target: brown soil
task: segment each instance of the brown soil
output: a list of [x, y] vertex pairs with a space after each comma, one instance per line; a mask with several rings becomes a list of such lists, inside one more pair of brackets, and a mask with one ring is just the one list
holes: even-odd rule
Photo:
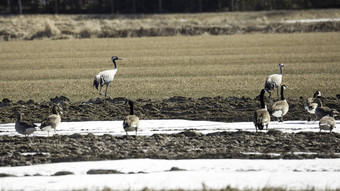
[[[0, 136], [0, 143], [1, 149], [0, 156], [0, 166], [13, 166], [68, 161], [107, 160], [112, 159], [145, 158], [180, 159], [215, 158], [264, 158], [268, 159], [275, 158], [327, 158], [340, 157], [340, 133], [315, 133], [311, 132], [297, 133], [285, 133], [275, 130], [257, 133], [249, 132], [230, 132], [214, 133], [205, 135], [192, 131], [188, 131], [171, 135], [155, 135], [147, 137], [141, 136], [113, 136], [109, 135], [97, 136], [92, 134], [84, 135], [76, 134], [68, 136], [60, 135], [55, 135], [51, 137], [31, 137], [27, 139], [21, 136]], [[253, 112], [260, 107], [257, 99], [229, 97], [207, 97], [196, 99], [181, 97], [173, 97], [165, 100], [135, 100], [135, 113], [142, 119], [179, 119], [202, 120], [230, 122], [243, 121], [251, 121]], [[36, 103], [32, 100], [13, 102], [8, 99], [3, 99], [0, 103], [0, 123], [11, 123], [16, 121], [15, 112], [19, 110], [25, 113], [26, 118], [38, 123], [50, 112], [50, 106], [54, 103], [60, 103], [64, 110], [62, 121], [116, 120], [122, 120], [123, 116], [128, 115], [128, 106], [124, 105], [125, 98], [109, 99], [105, 101], [101, 98], [93, 99], [83, 102], [72, 102], [67, 98], [62, 96], [54, 98], [49, 102]], [[308, 115], [304, 110], [303, 105], [305, 98], [288, 99], [290, 109], [284, 120], [307, 120]], [[336, 98], [324, 98], [323, 102], [326, 106], [340, 110], [340, 101]], [[32, 153], [26, 156], [21, 153]]]

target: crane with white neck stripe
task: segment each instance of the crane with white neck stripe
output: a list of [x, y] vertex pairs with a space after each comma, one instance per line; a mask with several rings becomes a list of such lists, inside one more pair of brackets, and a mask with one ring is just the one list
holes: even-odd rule
[[107, 95], [107, 90], [109, 85], [114, 79], [114, 77], [117, 71], [117, 67], [116, 60], [123, 60], [113, 55], [111, 59], [114, 65], [114, 69], [112, 70], [106, 70], [99, 73], [94, 77], [93, 85], [98, 91], [98, 86], [99, 88], [99, 94], [102, 95], [101, 90], [104, 85], [106, 85], [105, 94], [105, 100]]

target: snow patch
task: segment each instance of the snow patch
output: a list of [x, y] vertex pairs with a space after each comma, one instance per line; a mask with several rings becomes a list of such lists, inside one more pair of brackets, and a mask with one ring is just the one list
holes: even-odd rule
[[318, 19], [307, 19], [293, 20], [289, 20], [283, 21], [286, 23], [308, 23], [323, 22], [336, 22], [340, 21], [340, 18], [320, 18]]
[[[0, 187], [3, 190], [77, 190], [81, 189], [96, 190], [107, 188], [118, 190], [140, 190], [146, 187], [159, 190], [166, 189], [186, 189], [193, 190], [202, 189], [203, 183], [206, 188], [221, 189], [230, 186], [242, 189], [249, 188], [280, 187], [291, 189], [299, 189], [314, 188], [317, 190], [340, 188], [340, 175], [339, 171], [340, 167], [340, 159], [289, 160], [252, 160], [230, 159], [206, 159], [184, 160], [165, 160], [143, 159], [128, 159], [126, 160], [103, 161], [60, 163], [18, 167], [4, 167], [0, 168], [1, 172], [18, 176], [14, 177], [1, 178]], [[87, 171], [91, 169], [99, 169], [116, 170], [125, 174], [87, 175]], [[74, 173], [73, 175], [57, 176], [50, 176], [60, 171], [69, 171]], [[179, 171], [169, 171], [172, 167], [177, 167], [185, 170]], [[39, 173], [42, 176], [32, 176]]]
[[[229, 186], [241, 189], [261, 189], [267, 187], [280, 187], [292, 190], [313, 188], [317, 190], [340, 189], [340, 159], [287, 160], [241, 160], [237, 159], [183, 160], [129, 159], [125, 160], [82, 162], [58, 163], [17, 167], [0, 167], [0, 172], [17, 176], [0, 178], [0, 190], [100, 190], [106, 188], [110, 188], [114, 190], [140, 190], [146, 187], [159, 190], [168, 189], [175, 189], [196, 190], [205, 188], [222, 189]], [[225, 131], [246, 131], [255, 132], [255, 128], [252, 122], [240, 122], [234, 123], [184, 120], [176, 119], [172, 120], [141, 120], [138, 136], [150, 136], [154, 134], [165, 134], [178, 133], [187, 130], [194, 130], [204, 134]], [[124, 136], [125, 132], [122, 126], [122, 121], [91, 121], [87, 122], [62, 122], [57, 128], [57, 134], [61, 135], [82, 134], [92, 133], [96, 135], [110, 134], [117, 136]], [[269, 128], [288, 133], [295, 133], [304, 131], [319, 132], [319, 122], [294, 121], [276, 122], [271, 121]], [[14, 123], [0, 124], [0, 136], [14, 136], [18, 135], [14, 127]], [[98, 169], [116, 170], [124, 174], [87, 175], [87, 170]], [[61, 171], [67, 171], [75, 174], [60, 176], [51, 176]], [[33, 136], [47, 136], [47, 132], [36, 131]], [[174, 167], [185, 170], [179, 171], [169, 171]], [[339, 133], [339, 127], [332, 131]], [[26, 155], [32, 155], [36, 153], [22, 153]], [[257, 155], [261, 153], [245, 153]], [[274, 155], [278, 153], [267, 153]], [[335, 122], [339, 124], [340, 120]]]
[[[173, 119], [171, 120], [140, 120], [140, 123], [137, 135], [142, 136], [150, 136], [154, 134], [168, 134], [179, 133], [188, 130], [193, 130], [205, 134], [226, 131], [232, 132], [239, 131], [246, 131], [255, 132], [255, 128], [252, 122], [224, 122], [202, 121], [185, 120], [177, 119]], [[99, 135], [108, 134], [116, 136], [123, 136], [126, 134], [122, 125], [123, 121], [88, 121], [86, 122], [61, 122], [55, 131], [60, 135], [69, 135], [77, 133], [82, 134], [87, 134], [92, 133], [95, 135]], [[295, 133], [305, 131], [316, 132], [320, 131], [318, 122], [296, 121], [287, 121], [281, 122], [271, 121], [268, 128], [278, 130], [287, 133]], [[14, 123], [10, 123], [6, 124], [0, 124], [0, 136], [6, 135], [11, 136], [19, 135], [15, 130]], [[32, 136], [48, 136], [48, 133], [43, 131], [36, 131]], [[340, 128], [335, 128], [332, 132], [340, 132]], [[339, 119], [335, 123], [340, 124]], [[133, 132], [129, 132], [129, 134], [136, 134]], [[55, 132], [50, 132], [51, 136]], [[37, 123], [38, 127], [41, 124]]]

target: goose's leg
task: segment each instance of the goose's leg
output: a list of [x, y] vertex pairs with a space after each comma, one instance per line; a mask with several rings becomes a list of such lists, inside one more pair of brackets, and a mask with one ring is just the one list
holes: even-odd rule
[[283, 119], [283, 113], [281, 116], [280, 122], [281, 122], [285, 121]]

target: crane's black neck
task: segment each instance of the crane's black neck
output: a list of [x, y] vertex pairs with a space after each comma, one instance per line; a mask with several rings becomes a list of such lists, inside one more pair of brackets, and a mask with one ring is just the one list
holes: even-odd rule
[[116, 69], [117, 68], [116, 61], [114, 60], [112, 60], [114, 64], [114, 69]]
[[264, 99], [265, 89], [262, 89], [261, 94], [260, 92], [260, 97], [261, 109], [264, 109], [265, 108], [265, 104]]
[[280, 73], [282, 76], [282, 66], [280, 66]]
[[130, 106], [130, 115], [134, 115], [134, 106], [132, 101], [129, 101], [128, 103]]
[[281, 100], [285, 100], [284, 93], [284, 86], [281, 86]]

